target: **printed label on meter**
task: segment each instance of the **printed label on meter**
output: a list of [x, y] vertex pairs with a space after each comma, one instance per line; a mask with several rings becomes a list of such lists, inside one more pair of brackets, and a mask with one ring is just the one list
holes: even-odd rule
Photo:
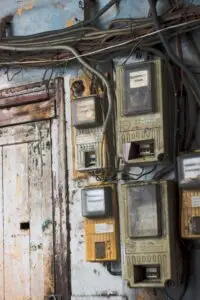
[[114, 228], [113, 224], [101, 223], [99, 224], [95, 224], [95, 233], [101, 234], [102, 233], [112, 233], [114, 232]]
[[138, 88], [148, 86], [148, 71], [146, 70], [141, 70], [143, 71], [138, 71], [130, 72], [130, 88]]
[[200, 176], [200, 158], [198, 157], [195, 157], [193, 158], [184, 159], [183, 162], [183, 168], [184, 178], [186, 179], [195, 178], [199, 176]]

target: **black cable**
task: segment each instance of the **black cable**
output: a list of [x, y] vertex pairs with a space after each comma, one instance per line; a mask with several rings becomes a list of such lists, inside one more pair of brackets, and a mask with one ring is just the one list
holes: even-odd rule
[[122, 276], [122, 272], [120, 270], [119, 272], [115, 271], [112, 270], [112, 262], [108, 262], [106, 265], [107, 271], [113, 276]]
[[186, 114], [185, 112], [186, 128], [185, 141], [183, 151], [186, 151], [190, 150], [195, 137], [197, 125], [198, 125], [198, 108], [196, 102], [192, 100], [194, 100], [194, 95], [191, 90], [190, 86], [187, 80], [187, 78], [183, 78], [183, 82], [186, 89], [187, 94], [186, 97]]
[[157, 14], [156, 6], [157, 0], [148, 0], [151, 10], [152, 17], [156, 30], [160, 31], [158, 33], [158, 34], [161, 41], [169, 57], [175, 65], [179, 66], [183, 71], [186, 75], [188, 79], [190, 81], [194, 88], [197, 94], [198, 98], [195, 99], [197, 100], [199, 107], [200, 105], [200, 88], [199, 83], [193, 74], [183, 62], [174, 54], [169, 45], [169, 43], [166, 39], [164, 35], [160, 30], [160, 25], [159, 18]]
[[9, 71], [10, 69], [8, 66], [7, 69], [5, 73], [7, 76], [7, 81], [9, 82], [13, 80], [15, 76], [22, 72], [22, 68], [20, 66], [19, 70], [16, 71], [11, 77], [10, 79], [9, 75]]
[[174, 170], [174, 165], [169, 165], [155, 173], [152, 179], [155, 180], [159, 180], [161, 179], [168, 174]]
[[[142, 178], [143, 176], [151, 174], [152, 172], [156, 170], [157, 166], [156, 164], [151, 170], [146, 172], [145, 174], [144, 172], [144, 168], [141, 173], [142, 174], [138, 174], [140, 175], [136, 178], [130, 178], [137, 181], [138, 180]], [[125, 174], [127, 175], [134, 176], [136, 175], [130, 172], [127, 172]]]

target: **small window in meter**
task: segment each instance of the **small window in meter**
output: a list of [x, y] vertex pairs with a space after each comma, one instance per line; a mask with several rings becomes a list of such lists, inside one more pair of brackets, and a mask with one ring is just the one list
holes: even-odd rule
[[100, 118], [101, 114], [99, 107], [100, 107], [100, 98], [93, 96], [89, 96], [91, 97], [86, 97], [72, 101], [72, 120], [73, 126], [74, 126], [78, 128], [86, 128], [91, 127], [98, 126], [100, 122]]
[[127, 194], [128, 198], [128, 233], [130, 238], [154, 237], [161, 235], [160, 208], [160, 190], [158, 185], [140, 185], [134, 186], [128, 188]]
[[183, 155], [178, 158], [179, 180], [179, 184], [181, 187], [190, 188], [200, 187], [200, 152], [196, 152], [192, 153]]
[[83, 189], [82, 192], [82, 213], [83, 217], [107, 217], [111, 215], [112, 213], [112, 188], [110, 187], [100, 187], [102, 188], [97, 188], [91, 189], [93, 188]]
[[152, 81], [153, 76], [152, 75], [152, 71], [153, 69], [151, 63], [144, 63], [139, 65], [133, 65], [129, 66], [125, 69], [124, 84], [124, 91], [123, 114], [126, 115], [133, 115], [146, 113], [153, 112]]

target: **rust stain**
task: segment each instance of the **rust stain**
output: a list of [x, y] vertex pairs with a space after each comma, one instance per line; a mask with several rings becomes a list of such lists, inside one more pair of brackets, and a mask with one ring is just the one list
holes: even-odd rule
[[33, 0], [27, 0], [29, 1], [23, 0], [21, 0], [21, 7], [17, 9], [17, 13], [20, 17], [24, 11], [32, 10], [34, 6]]
[[55, 102], [56, 101], [52, 100], [50, 101], [46, 101], [35, 103], [20, 106], [1, 109], [0, 110], [0, 126], [23, 123], [26, 122], [52, 118], [55, 116]]
[[74, 23], [74, 19], [71, 19], [66, 22], [66, 27], [72, 27], [70, 26], [74, 25], [75, 21]]

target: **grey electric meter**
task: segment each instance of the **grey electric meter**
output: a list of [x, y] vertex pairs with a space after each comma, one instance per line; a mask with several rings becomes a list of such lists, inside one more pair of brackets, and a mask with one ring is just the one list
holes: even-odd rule
[[82, 190], [82, 216], [85, 217], [107, 217], [112, 215], [112, 188], [110, 187], [102, 187], [100, 188], [87, 188]]
[[161, 222], [160, 218], [161, 210], [160, 212], [161, 200], [160, 189], [158, 185], [149, 184], [151, 185], [140, 185], [130, 186], [127, 191], [128, 201], [128, 234], [130, 238], [156, 237], [161, 235]]
[[72, 100], [72, 125], [78, 128], [87, 128], [92, 127], [99, 126], [101, 122], [101, 118], [100, 101], [101, 101], [100, 97], [95, 96], [91, 96], [87, 97], [84, 97]]
[[196, 151], [192, 153], [184, 154], [178, 157], [178, 164], [179, 182], [179, 186], [185, 188], [199, 188], [200, 186], [200, 151]]
[[149, 62], [144, 62], [138, 64], [130, 65], [126, 66], [124, 72], [124, 95], [123, 110], [123, 114], [126, 116], [139, 114], [143, 114], [153, 112], [154, 109], [153, 106], [152, 88], [153, 84], [152, 79], [153, 81], [153, 64]]

